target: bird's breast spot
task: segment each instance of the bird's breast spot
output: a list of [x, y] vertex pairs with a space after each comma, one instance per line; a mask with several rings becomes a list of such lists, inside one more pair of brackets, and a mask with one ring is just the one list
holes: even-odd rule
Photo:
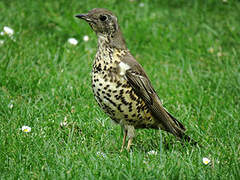
[[123, 76], [124, 76], [127, 70], [131, 68], [130, 67], [128, 64], [121, 62], [119, 64], [120, 75]]

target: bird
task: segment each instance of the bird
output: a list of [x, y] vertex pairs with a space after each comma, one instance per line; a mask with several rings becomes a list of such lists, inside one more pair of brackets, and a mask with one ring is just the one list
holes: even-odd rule
[[98, 47], [93, 64], [91, 76], [91, 83], [94, 96], [98, 104], [101, 108], [113, 121], [121, 126], [124, 135], [122, 140], [121, 153], [124, 149], [127, 140], [127, 151], [129, 151], [134, 137], [135, 137], [135, 129], [154, 129], [163, 130], [176, 136], [178, 139], [187, 141], [194, 144], [198, 143], [185, 133], [186, 129], [184, 125], [172, 115], [164, 108], [160, 99], [153, 87], [149, 78], [142, 67], [130, 52], [126, 45], [126, 43], [116, 17], [111, 11], [101, 8], [95, 8], [84, 14], [77, 14], [75, 17], [85, 20], [96, 34], [98, 39]]

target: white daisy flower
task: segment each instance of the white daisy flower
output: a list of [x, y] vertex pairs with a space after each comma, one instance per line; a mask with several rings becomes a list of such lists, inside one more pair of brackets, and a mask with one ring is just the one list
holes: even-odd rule
[[149, 155], [157, 155], [157, 151], [152, 150], [146, 153]]
[[31, 127], [27, 126], [22, 126], [22, 131], [26, 133], [31, 132]]
[[83, 35], [83, 41], [87, 42], [88, 40], [89, 42], [89, 36], [85, 35], [84, 37]]
[[65, 115], [64, 119], [65, 120], [61, 122], [60, 125], [62, 127], [67, 126], [68, 125], [67, 121], [67, 117]]
[[13, 104], [11, 102], [9, 105], [8, 103], [8, 108], [11, 109], [13, 108]]
[[204, 164], [206, 165], [210, 163], [211, 161], [211, 160], [205, 157], [202, 159]]
[[14, 30], [7, 26], [4, 26], [3, 31], [3, 33], [8, 35], [11, 36], [14, 34]]
[[68, 39], [68, 43], [69, 43], [73, 45], [77, 45], [78, 43], [78, 41], [74, 38], [70, 38]]
[[0, 31], [0, 35], [3, 36], [4, 34], [3, 30], [1, 33]]
[[144, 3], [140, 3], [139, 6], [140, 7], [144, 7]]
[[67, 122], [65, 121], [64, 121], [60, 123], [61, 128], [62, 127], [67, 126]]
[[95, 154], [97, 154], [97, 156], [105, 158], [107, 157], [105, 153], [99, 151]]

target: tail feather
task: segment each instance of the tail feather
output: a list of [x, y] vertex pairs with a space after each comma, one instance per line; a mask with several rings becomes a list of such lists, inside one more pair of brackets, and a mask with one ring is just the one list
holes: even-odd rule
[[170, 117], [175, 123], [176, 125], [184, 131], [186, 130], [186, 129], [182, 123], [180, 122], [167, 111], [166, 110], [167, 113]]
[[185, 134], [186, 129], [182, 123], [180, 122], [167, 111], [166, 111], [169, 116], [173, 121], [174, 122], [173, 126], [175, 130], [178, 133], [176, 134], [175, 135], [182, 140], [186, 141], [193, 145], [197, 145], [198, 144], [197, 141], [193, 140], [192, 138]]

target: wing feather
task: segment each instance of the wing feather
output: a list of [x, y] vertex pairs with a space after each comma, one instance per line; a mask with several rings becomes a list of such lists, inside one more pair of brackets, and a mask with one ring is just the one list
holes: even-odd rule
[[131, 86], [136, 94], [143, 99], [143, 100], [146, 104], [150, 110], [155, 119], [159, 121], [164, 127], [166, 131], [170, 132], [176, 136], [180, 137], [184, 133], [185, 129], [183, 125], [175, 118], [168, 112], [164, 109], [160, 100], [153, 87], [152, 86], [150, 81], [143, 69], [141, 65], [130, 55], [128, 55], [123, 60], [130, 68], [126, 71], [124, 76], [125, 78]]

